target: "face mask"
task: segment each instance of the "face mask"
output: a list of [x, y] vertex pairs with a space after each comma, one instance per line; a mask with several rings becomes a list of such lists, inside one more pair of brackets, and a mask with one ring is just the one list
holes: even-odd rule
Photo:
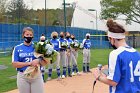
[[45, 42], [45, 40], [41, 40], [41, 42]]
[[76, 38], [71, 38], [73, 40]]
[[71, 37], [69, 36], [65, 37], [68, 39]]
[[26, 43], [30, 43], [31, 42], [33, 37], [25, 37], [24, 35], [24, 40]]
[[90, 37], [88, 36], [85, 38], [90, 39]]
[[111, 44], [111, 46], [114, 48], [112, 49], [117, 49], [117, 47], [116, 46]]
[[53, 36], [53, 39], [56, 39], [57, 37], [58, 36]]
[[64, 36], [62, 35], [59, 36], [62, 38], [64, 38]]

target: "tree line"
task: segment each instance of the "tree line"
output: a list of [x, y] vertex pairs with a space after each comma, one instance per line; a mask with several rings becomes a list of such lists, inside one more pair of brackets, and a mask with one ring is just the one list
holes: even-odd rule
[[[50, 26], [53, 25], [64, 25], [64, 10], [59, 8], [57, 9], [46, 9], [46, 19], [45, 16], [45, 9], [40, 9], [34, 10], [36, 9], [30, 9], [28, 5], [26, 4], [25, 4], [24, 0], [9, 0], [11, 1], [5, 0], [0, 0], [0, 22], [3, 23], [15, 23], [30, 24], [34, 24], [45, 25], [45, 19], [46, 21], [46, 25]], [[67, 26], [70, 26], [71, 25], [71, 21], [73, 16], [73, 11], [75, 10], [71, 7], [67, 7], [66, 10], [67, 10], [66, 15], [67, 19], [66, 23], [67, 21]]]

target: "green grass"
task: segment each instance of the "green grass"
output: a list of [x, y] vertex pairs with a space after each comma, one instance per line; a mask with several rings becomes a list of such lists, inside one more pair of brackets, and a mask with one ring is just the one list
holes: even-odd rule
[[[16, 83], [16, 79], [9, 79], [10, 75], [11, 76], [17, 75], [15, 74], [17, 73], [15, 68], [12, 67], [11, 62], [12, 59], [11, 56], [6, 56], [8, 57], [0, 57], [0, 65], [4, 65], [8, 66], [8, 69], [2, 70], [0, 70], [0, 93], [2, 93], [10, 90], [15, 89], [17, 88]], [[92, 49], [91, 52], [91, 59], [90, 68], [97, 67], [98, 64], [101, 64], [106, 65], [108, 62], [108, 56], [111, 50], [112, 51], [111, 49]], [[81, 52], [83, 51], [80, 50], [78, 58], [78, 67], [81, 72], [82, 68], [82, 62], [83, 56]], [[52, 77], [52, 78], [56, 78], [57, 77], [56, 72], [53, 72]], [[47, 78], [47, 75], [45, 75], [45, 78]], [[139, 48], [138, 50], [140, 50]]]

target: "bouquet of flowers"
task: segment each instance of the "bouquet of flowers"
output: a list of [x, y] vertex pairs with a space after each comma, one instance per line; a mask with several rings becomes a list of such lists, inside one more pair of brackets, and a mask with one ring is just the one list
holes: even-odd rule
[[[43, 57], [45, 58], [43, 59], [49, 60], [51, 62], [55, 62], [56, 60], [57, 53], [56, 52], [53, 48], [53, 46], [47, 42], [39, 42], [34, 44], [35, 49], [35, 53], [37, 53], [37, 54], [42, 56]], [[36, 57], [38, 57], [37, 55]]]
[[66, 49], [68, 45], [67, 46], [67, 42], [63, 41], [65, 42], [61, 42], [61, 48], [62, 48]]
[[43, 59], [43, 61], [39, 63], [41, 64], [35, 67], [31, 66], [27, 67], [27, 68], [24, 72], [24, 76], [27, 78], [31, 79], [35, 78], [39, 75], [40, 71], [40, 65], [43, 66], [47, 65], [46, 64], [55, 62], [56, 60], [57, 53], [56, 52], [53, 48], [52, 45], [48, 44], [45, 42], [35, 42], [34, 45], [35, 50], [34, 55], [36, 58], [42, 57]]

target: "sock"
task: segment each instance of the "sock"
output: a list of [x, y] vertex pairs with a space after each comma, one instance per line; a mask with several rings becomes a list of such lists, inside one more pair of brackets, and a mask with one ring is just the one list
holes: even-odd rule
[[86, 65], [87, 64], [83, 63], [83, 72], [86, 72]]
[[49, 69], [48, 72], [48, 77], [51, 77], [52, 73], [52, 69]]
[[66, 67], [63, 67], [63, 75], [66, 76]]
[[78, 68], [77, 65], [75, 66], [76, 74], [78, 72]]
[[87, 72], [91, 71], [90, 70], [89, 63], [87, 63]]
[[68, 66], [68, 75], [72, 74], [71, 73], [71, 68], [72, 67]]
[[57, 72], [58, 77], [60, 77], [60, 67], [59, 69], [58, 67]]

